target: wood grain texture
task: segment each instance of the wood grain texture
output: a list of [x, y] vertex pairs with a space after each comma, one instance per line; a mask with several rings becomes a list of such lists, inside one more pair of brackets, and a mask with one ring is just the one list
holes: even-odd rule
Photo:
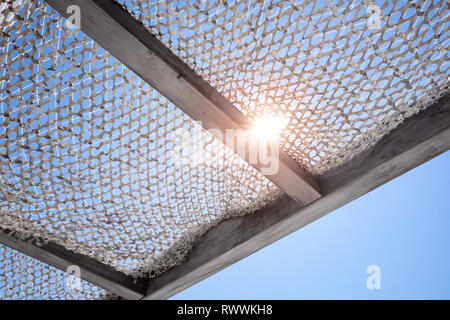
[[35, 241], [27, 241], [19, 239], [11, 234], [10, 230], [0, 230], [0, 243], [61, 270], [66, 271], [69, 265], [77, 265], [81, 270], [80, 278], [105, 289], [106, 290], [126, 299], [139, 299], [144, 295], [147, 282], [144, 278], [135, 280], [131, 277], [117, 271], [111, 267], [103, 264], [89, 257], [75, 253], [66, 249], [60, 245], [54, 243], [50, 243], [42, 245], [37, 245]]
[[[166, 47], [141, 24], [119, 5], [112, 0], [44, 0], [64, 16], [67, 16], [66, 10], [69, 5], [79, 5], [81, 12], [81, 29], [97, 43], [171, 101], [193, 119], [200, 122], [206, 130], [214, 129], [211, 133], [237, 153], [237, 146], [233, 139], [226, 139], [226, 130], [248, 130], [252, 125], [246, 117], [224, 97], [199, 76]], [[278, 172], [265, 176], [296, 201], [304, 206], [320, 198], [319, 186], [316, 180], [293, 159], [280, 149]], [[259, 171], [266, 166], [258, 161], [250, 164]], [[248, 154], [238, 154], [248, 162], [251, 158]], [[247, 148], [255, 149], [257, 145], [248, 143]]]
[[196, 244], [183, 264], [175, 267], [156, 279], [150, 280], [145, 299], [165, 299], [240, 260], [260, 249], [323, 216], [430, 159], [450, 149], [450, 99], [447, 95], [425, 110], [406, 120], [372, 147], [344, 165], [329, 171], [318, 178], [323, 192], [323, 197], [303, 208], [287, 197], [280, 199], [275, 203], [248, 216], [232, 218], [222, 222], [203, 236]]

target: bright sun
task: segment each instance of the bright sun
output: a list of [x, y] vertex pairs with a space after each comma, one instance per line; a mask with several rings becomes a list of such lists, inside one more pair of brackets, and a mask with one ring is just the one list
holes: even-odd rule
[[283, 117], [270, 115], [266, 115], [255, 121], [251, 130], [252, 134], [260, 139], [265, 140], [277, 140], [282, 130], [286, 127], [288, 123], [287, 119]]

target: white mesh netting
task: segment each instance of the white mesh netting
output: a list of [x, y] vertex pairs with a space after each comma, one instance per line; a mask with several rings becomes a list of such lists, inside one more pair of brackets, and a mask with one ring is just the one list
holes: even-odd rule
[[449, 3], [445, 0], [409, 1], [404, 0], [376, 1], [362, 1], [322, 0], [308, 1], [250, 0], [246, 1], [204, 0], [200, 1], [118, 0], [128, 11], [192, 68], [250, 118], [257, 119], [278, 113], [289, 121], [279, 143], [295, 159], [314, 174], [320, 174], [347, 161], [375, 142], [406, 118], [428, 105], [448, 90], [449, 66]]
[[82, 280], [78, 283], [68, 278], [68, 274], [12, 249], [0, 244], [0, 300], [18, 300], [31, 299], [35, 300], [46, 299], [58, 300], [111, 299], [115, 297], [102, 289]]
[[[181, 261], [195, 238], [218, 221], [232, 215], [249, 213], [280, 196], [280, 190], [215, 139], [152, 88], [81, 32], [73, 33], [50, 7], [37, 0], [7, 0], [0, 5], [1, 79], [0, 114], [0, 225], [57, 242], [69, 249], [90, 256], [127, 274], [155, 276]], [[404, 119], [425, 107], [448, 90], [449, 7], [446, 1], [428, 1], [418, 4], [406, 1], [375, 1], [371, 9], [379, 8], [380, 22], [367, 10], [370, 2], [324, 1], [139, 1], [118, 1], [174, 52], [252, 120], [278, 113], [289, 121], [279, 140], [283, 148], [313, 174], [319, 174], [350, 159], [379, 139]]]
[[[2, 10], [3, 18], [1, 41], [2, 83], [0, 126], [0, 226], [18, 231], [29, 233], [58, 243], [73, 251], [90, 256], [123, 272], [135, 276], [153, 276], [180, 262], [194, 239], [217, 221], [229, 216], [252, 212], [280, 195], [280, 191], [264, 177], [225, 147], [197, 124], [81, 32], [75, 34], [63, 26], [64, 22], [49, 6], [37, 1], [10, 1]], [[8, 19], [8, 9], [15, 16]]]

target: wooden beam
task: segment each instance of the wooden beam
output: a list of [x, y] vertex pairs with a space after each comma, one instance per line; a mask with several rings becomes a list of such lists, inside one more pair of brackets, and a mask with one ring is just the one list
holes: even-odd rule
[[322, 198], [303, 208], [289, 198], [282, 198], [276, 203], [250, 215], [233, 218], [222, 222], [203, 236], [190, 252], [184, 263], [173, 268], [159, 277], [149, 281], [145, 299], [165, 299], [215, 273], [338, 208], [428, 160], [450, 149], [450, 95], [442, 98], [430, 107], [406, 120], [372, 147], [347, 163], [326, 173], [319, 178], [323, 194]]
[[[96, 42], [166, 97], [193, 119], [201, 122], [202, 126], [208, 130], [214, 129], [211, 133], [235, 151], [259, 171], [265, 167], [261, 162], [251, 163], [249, 153], [243, 154], [238, 152], [234, 139], [226, 139], [226, 131], [231, 129], [236, 131], [249, 129], [252, 125], [247, 118], [225, 98], [200, 77], [166, 47], [142, 25], [118, 4], [112, 0], [44, 0], [64, 16], [68, 17], [67, 10], [68, 6], [73, 5], [79, 6], [81, 13], [81, 29]], [[301, 205], [304, 206], [320, 198], [319, 186], [316, 180], [310, 175], [295, 161], [283, 151], [279, 150], [279, 167], [276, 173], [265, 176]], [[255, 151], [255, 145], [247, 142], [247, 148]]]
[[19, 239], [11, 234], [11, 230], [0, 229], [0, 243], [34, 258], [61, 270], [66, 271], [69, 265], [76, 265], [80, 268], [81, 274], [81, 279], [85, 280], [94, 284], [125, 299], [138, 299], [144, 296], [147, 280], [143, 279], [134, 280], [133, 278], [117, 271], [111, 267], [103, 264], [89, 257], [75, 253], [66, 249], [62, 246], [54, 243], [50, 243], [42, 245], [36, 245], [36, 241], [27, 241]]

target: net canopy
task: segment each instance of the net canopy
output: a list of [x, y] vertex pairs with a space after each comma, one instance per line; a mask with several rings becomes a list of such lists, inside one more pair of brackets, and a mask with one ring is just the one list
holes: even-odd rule
[[[82, 32], [73, 30], [59, 14], [41, 0], [6, 0], [0, 6], [0, 109], [0, 227], [58, 243], [71, 250], [91, 257], [129, 275], [154, 277], [182, 262], [195, 240], [215, 224], [231, 216], [250, 214], [283, 195], [282, 191], [216, 139], [159, 93]], [[156, 1], [118, 0], [120, 4], [202, 77], [252, 120], [280, 116], [287, 120], [279, 138], [280, 146], [313, 175], [320, 175], [358, 155], [411, 115], [425, 108], [448, 91], [449, 67], [449, 7], [446, 1], [312, 1]], [[10, 279], [11, 263], [27, 262], [26, 267], [61, 279], [61, 274], [47, 265], [0, 246], [0, 256], [5, 271], [0, 276], [0, 293], [6, 297], [23, 297], [6, 286], [22, 286], [28, 274], [19, 271], [17, 283]], [[50, 293], [42, 297], [71, 298], [71, 293], [48, 283]], [[84, 298], [98, 298], [104, 293], [96, 287], [86, 287]], [[32, 296], [41, 291], [26, 291]]]

